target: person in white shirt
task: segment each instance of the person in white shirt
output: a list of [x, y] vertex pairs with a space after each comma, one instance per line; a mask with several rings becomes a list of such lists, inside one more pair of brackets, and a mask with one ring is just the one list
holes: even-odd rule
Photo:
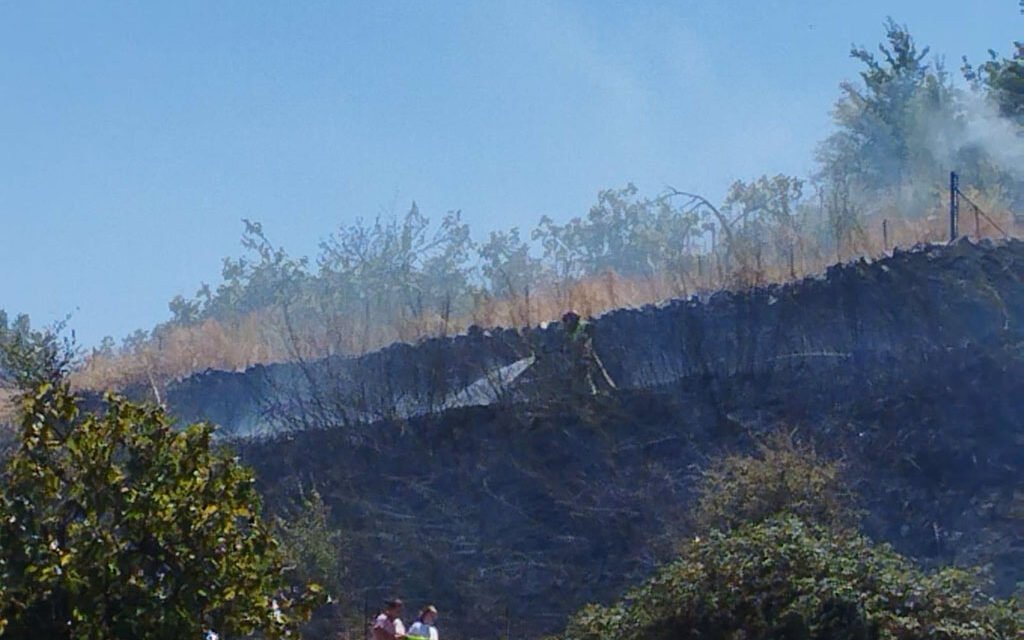
[[407, 638], [421, 638], [425, 640], [439, 640], [438, 630], [434, 625], [438, 616], [438, 611], [434, 605], [427, 605], [421, 612], [415, 623], [408, 629]]
[[401, 600], [397, 598], [393, 598], [385, 602], [385, 608], [377, 617], [372, 628], [372, 634], [373, 640], [402, 640], [406, 635], [406, 631], [402, 620], [398, 617], [401, 611], [403, 604]]

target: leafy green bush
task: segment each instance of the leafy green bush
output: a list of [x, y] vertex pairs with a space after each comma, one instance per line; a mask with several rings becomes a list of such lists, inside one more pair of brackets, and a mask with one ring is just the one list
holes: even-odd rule
[[287, 586], [284, 554], [260, 516], [260, 502], [251, 473], [230, 454], [211, 446], [212, 427], [199, 423], [177, 432], [161, 409], [141, 406], [109, 396], [103, 414], [80, 414], [77, 401], [64, 382], [46, 382], [24, 394], [19, 447], [4, 467], [0, 509], [0, 635], [22, 638], [198, 638], [206, 628], [234, 638], [261, 631], [266, 638], [290, 635], [307, 615], [319, 589], [314, 584], [298, 592]]
[[996, 639], [1020, 638], [1024, 628], [1024, 617], [1018, 603], [991, 600], [982, 594], [973, 573], [951, 568], [928, 575], [885, 545], [876, 545], [854, 532], [841, 533], [785, 515], [737, 527], [727, 533], [715, 531], [705, 539], [695, 539], [685, 544], [681, 556], [612, 607], [589, 605], [572, 618], [564, 635], [565, 640], [664, 640], [690, 638], [799, 639]]
[[856, 497], [842, 484], [840, 464], [820, 458], [811, 447], [795, 443], [790, 434], [778, 433], [764, 440], [755, 456], [729, 455], [714, 462], [704, 475], [693, 520], [702, 535], [682, 543], [679, 558], [658, 571], [656, 575], [612, 606], [588, 605], [571, 619], [563, 637], [567, 640], [671, 640], [687, 638], [742, 639], [746, 640], [989, 639], [1020, 638], [1024, 630], [1024, 612], [1020, 601], [996, 601], [982, 594], [977, 573], [953, 567], [929, 574], [885, 545], [876, 545], [853, 530], [858, 513], [850, 506]]
[[810, 446], [797, 443], [791, 434], [781, 431], [772, 434], [759, 444], [756, 456], [728, 455], [716, 460], [703, 472], [696, 506], [692, 518], [695, 530], [704, 531], [713, 529], [726, 530], [752, 522], [759, 522], [781, 513], [793, 514], [808, 522], [832, 528], [845, 528], [856, 524], [859, 516], [855, 508], [856, 497], [842, 481], [840, 463], [822, 458]]
[[0, 308], [0, 385], [6, 387], [31, 388], [42, 382], [57, 383], [65, 377], [77, 360], [77, 353], [71, 338], [61, 336], [66, 326], [66, 320], [57, 323], [52, 327], [43, 329], [33, 328], [29, 316], [20, 313], [12, 322], [4, 310]]
[[316, 489], [301, 496], [287, 513], [276, 520], [275, 533], [290, 564], [294, 569], [294, 578], [301, 582], [316, 582], [323, 585], [334, 597], [341, 593], [347, 573], [345, 554], [347, 550], [345, 537], [341, 531], [332, 527], [329, 521], [330, 510]]

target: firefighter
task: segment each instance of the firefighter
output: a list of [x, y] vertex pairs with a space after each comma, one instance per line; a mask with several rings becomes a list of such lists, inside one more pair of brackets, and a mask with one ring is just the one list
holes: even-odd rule
[[573, 386], [579, 388], [581, 392], [596, 396], [600, 390], [605, 392], [616, 387], [604, 367], [593, 346], [593, 325], [580, 317], [575, 311], [569, 311], [562, 316], [562, 326], [565, 334]]

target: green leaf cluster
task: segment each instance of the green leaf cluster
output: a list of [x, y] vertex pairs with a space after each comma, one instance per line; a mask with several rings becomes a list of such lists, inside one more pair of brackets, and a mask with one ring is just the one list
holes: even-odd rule
[[33, 387], [44, 382], [55, 383], [61, 380], [76, 363], [78, 354], [74, 346], [74, 338], [62, 336], [67, 323], [67, 318], [48, 328], [33, 328], [29, 315], [19, 314], [12, 318], [0, 308], [0, 384], [21, 388]]
[[691, 519], [695, 530], [702, 531], [717, 529], [725, 531], [749, 523], [758, 522], [783, 513], [796, 515], [804, 521], [835, 529], [855, 526], [860, 516], [855, 506], [858, 499], [843, 481], [841, 463], [823, 458], [810, 445], [799, 443], [791, 432], [777, 431], [758, 443], [753, 455], [729, 454], [716, 459], [702, 473], [696, 504]]
[[975, 574], [952, 567], [929, 575], [885, 545], [876, 545], [854, 532], [837, 532], [788, 514], [745, 525], [727, 533], [719, 531], [687, 542], [680, 556], [643, 585], [629, 592], [621, 602], [608, 607], [589, 605], [572, 618], [564, 635], [565, 640], [728, 638], [752, 640], [815, 639], [826, 640], [883, 639], [920, 640], [984, 639], [993, 640], [1019, 638], [1024, 629], [1024, 612], [1016, 602], [991, 600], [980, 592]]
[[330, 519], [330, 510], [323, 500], [319, 492], [314, 489], [302, 495], [283, 517], [276, 518], [275, 533], [293, 570], [293, 579], [302, 582], [316, 582], [322, 584], [331, 593], [340, 593], [345, 589], [344, 581], [347, 576], [346, 553], [349, 547], [342, 531], [332, 526]]
[[316, 584], [300, 590], [289, 588], [284, 554], [260, 515], [261, 505], [251, 472], [227, 451], [211, 446], [212, 426], [199, 423], [177, 431], [161, 408], [137, 405], [115, 396], [107, 396], [103, 413], [84, 413], [64, 382], [42, 384], [23, 396], [19, 447], [3, 469], [3, 491], [0, 495], [0, 634], [9, 637], [74, 638], [198, 638], [207, 628], [232, 638], [260, 632], [265, 637], [291, 636], [319, 598]]
[[797, 444], [789, 433], [778, 433], [767, 438], [753, 456], [729, 455], [716, 460], [704, 473], [692, 522], [699, 534], [679, 545], [679, 557], [612, 606], [587, 605], [568, 622], [564, 640], [670, 640], [696, 638], [759, 640], [983, 639], [994, 640], [1020, 638], [1024, 630], [1024, 609], [1019, 601], [991, 599], [982, 592], [980, 573], [953, 567], [928, 573], [887, 546], [874, 543], [854, 530], [858, 515], [852, 494], [843, 486], [840, 464], [820, 458], [809, 446]]
[[989, 59], [977, 67], [970, 64], [965, 57], [963, 61], [962, 71], [965, 77], [976, 89], [983, 89], [999, 108], [1001, 114], [1021, 122], [1024, 118], [1024, 42], [1013, 42], [1014, 51], [1010, 57], [1000, 58], [994, 50], [989, 50]]

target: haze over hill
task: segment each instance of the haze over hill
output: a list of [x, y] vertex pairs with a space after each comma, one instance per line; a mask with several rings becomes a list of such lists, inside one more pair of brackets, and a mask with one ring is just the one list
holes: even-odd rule
[[[653, 640], [1020, 640], [1024, 624], [1024, 349], [1024, 42], [1011, 42], [1024, 7], [907, 5], [921, 25], [867, 16], [873, 4], [691, 2], [618, 8], [568, 3], [429, 7], [186, 5], [167, 8], [0, 7], [0, 43], [23, 54], [0, 58], [0, 87], [23, 99], [1, 103], [0, 211], [17, 213], [0, 311], [0, 637], [289, 637], [397, 640], [398, 594], [420, 609], [423, 626], [440, 619], [442, 638]], [[105, 311], [51, 326], [38, 304], [81, 298]], [[242, 219], [242, 254], [210, 266], [223, 233]], [[93, 338], [130, 322], [143, 325], [123, 340]], [[394, 182], [399, 190], [379, 214], [369, 203]], [[168, 303], [169, 320], [147, 315], [154, 298]], [[953, 65], [941, 53], [965, 48], [968, 55]], [[81, 326], [89, 349], [77, 349], [72, 331]]]
[[845, 4], [810, 2], [682, 2], [631, 7], [522, 3], [433, 8], [328, 6], [278, 8], [177, 3], [172, 7], [33, 6], [7, 2], [0, 10], [0, 85], [4, 88], [0, 134], [7, 152], [0, 161], [0, 215], [16, 239], [0, 255], [0, 269], [30, 275], [4, 284], [2, 306], [46, 324], [71, 312], [80, 342], [97, 347], [105, 334], [119, 339], [168, 319], [166, 302], [216, 278], [222, 256], [234, 254], [242, 217], [263, 222], [271, 238], [295, 255], [310, 255], [333, 228], [382, 211], [403, 214], [412, 200], [435, 222], [448, 210], [461, 209], [477, 240], [513, 224], [529, 229], [544, 214], [561, 223], [585, 213], [599, 191], [635, 183], [651, 197], [670, 184], [722, 202], [732, 180], [779, 174], [805, 177], [812, 171], [815, 145], [830, 132], [829, 111], [840, 81], [855, 79], [861, 67], [847, 55], [851, 42], [874, 48], [884, 16], [891, 14], [945, 59], [954, 77], [962, 54], [980, 61], [990, 47], [1008, 56], [1021, 19], [1012, 0], [985, 0], [966, 9], [920, 1]]

